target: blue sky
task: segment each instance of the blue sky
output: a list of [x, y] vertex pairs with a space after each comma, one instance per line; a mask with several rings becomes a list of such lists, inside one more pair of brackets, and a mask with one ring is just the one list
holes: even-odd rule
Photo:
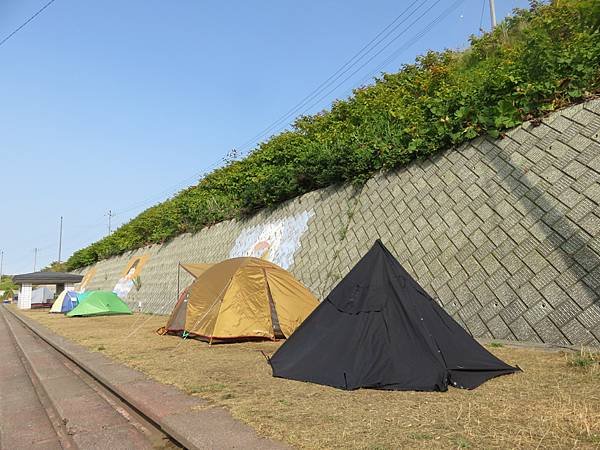
[[[2, 170], [1, 193], [5, 219], [0, 222], [0, 249], [4, 251], [4, 273], [30, 272], [33, 268], [35, 247], [39, 248], [37, 269], [57, 259], [59, 218], [64, 215], [63, 261], [74, 251], [107, 234], [107, 210], [117, 213], [112, 222], [117, 226], [153, 204], [191, 184], [233, 148], [237, 148], [271, 124], [322, 83], [396, 17], [412, 2], [387, 1], [329, 0], [295, 2], [280, 0], [215, 2], [138, 0], [97, 2], [58, 0], [0, 48], [0, 166]], [[489, 29], [488, 0], [465, 0], [424, 35], [382, 68], [391, 72], [429, 49], [464, 48], [470, 35], [479, 33], [482, 7], [485, 3], [484, 28]], [[327, 107], [333, 99], [346, 97], [394, 52], [418, 35], [433, 19], [454, 3], [449, 0], [418, 0], [427, 3], [398, 29], [406, 30], [389, 48], [306, 112], [315, 112]], [[44, 0], [11, 0], [0, 3], [0, 39], [9, 34], [48, 1]], [[499, 20], [516, 7], [527, 7], [525, 0], [495, 0]], [[429, 5], [433, 8], [412, 26], [407, 28]]]

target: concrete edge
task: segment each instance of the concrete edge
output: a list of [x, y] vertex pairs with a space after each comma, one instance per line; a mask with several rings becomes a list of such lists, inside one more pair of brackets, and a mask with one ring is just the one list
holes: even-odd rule
[[[221, 438], [213, 439], [207, 436], [198, 436], [205, 427], [203, 427], [204, 418], [195, 414], [200, 410], [218, 412], [220, 426], [218, 431], [222, 436], [231, 441], [231, 445], [223, 446], [219, 448], [263, 448], [284, 449], [291, 448], [283, 443], [259, 436], [253, 428], [232, 417], [225, 408], [210, 405], [207, 401], [184, 393], [174, 386], [166, 385], [153, 380], [146, 375], [121, 363], [112, 360], [102, 354], [93, 352], [55, 333], [36, 321], [22, 315], [10, 308], [4, 309], [59, 352], [71, 360], [135, 410], [153, 422], [162, 430], [188, 449], [195, 450], [210, 448], [207, 444], [211, 441], [223, 443]], [[184, 406], [174, 412], [165, 414], [158, 408], [145, 402], [143, 396], [138, 396], [130, 389], [137, 381], [156, 386], [156, 391], [176, 401], [185, 397]], [[109, 371], [102, 371], [102, 366], [117, 365], [121, 373], [129, 372], [133, 380], [120, 383], [112, 381]], [[177, 420], [184, 413], [198, 418], [197, 423]], [[242, 434], [243, 442], [233, 436]]]
[[[26, 374], [30, 379], [33, 389], [37, 393], [37, 398], [48, 418], [50, 424], [53, 429], [62, 448], [68, 449], [73, 448], [77, 448], [72, 438], [61, 419], [61, 416], [38, 373], [31, 359], [31, 355], [24, 351], [23, 343], [15, 331], [14, 326], [5, 314], [0, 314], [0, 320], [4, 322], [10, 334], [9, 339], [13, 341], [15, 351]], [[0, 438], [0, 450], [2, 447], [2, 441]]]

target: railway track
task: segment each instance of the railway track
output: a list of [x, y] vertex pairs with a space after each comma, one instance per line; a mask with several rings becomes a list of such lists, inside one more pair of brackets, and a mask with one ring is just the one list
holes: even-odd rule
[[174, 449], [183, 447], [161, 429], [141, 411], [134, 408], [96, 379], [75, 362], [64, 355], [10, 313], [0, 306], [0, 450], [38, 449], [48, 450], [59, 449]]

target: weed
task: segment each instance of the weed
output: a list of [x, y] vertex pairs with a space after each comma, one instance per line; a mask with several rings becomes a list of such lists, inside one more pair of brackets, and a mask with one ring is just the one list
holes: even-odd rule
[[458, 436], [453, 439], [453, 443], [458, 447], [456, 448], [471, 448], [471, 443], [463, 437], [462, 436]]
[[566, 362], [567, 366], [577, 369], [587, 371], [591, 374], [600, 372], [600, 353], [590, 351], [582, 348], [579, 352], [575, 353], [566, 354]]
[[409, 433], [409, 438], [413, 439], [414, 440], [430, 440], [434, 438], [431, 434], [423, 432], [411, 432], [413, 433]]

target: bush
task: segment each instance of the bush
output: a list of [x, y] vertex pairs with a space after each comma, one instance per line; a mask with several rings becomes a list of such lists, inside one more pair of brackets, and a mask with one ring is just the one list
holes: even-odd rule
[[464, 51], [430, 52], [393, 74], [382, 75], [373, 85], [356, 89], [350, 99], [335, 102], [329, 111], [296, 119], [293, 130], [284, 132], [261, 144], [245, 159], [232, 162], [204, 177], [198, 184], [183, 191], [175, 197], [145, 211], [111, 235], [75, 253], [68, 261], [70, 271], [105, 258], [152, 243], [162, 242], [181, 233], [198, 231], [205, 226], [271, 206], [315, 189], [342, 182], [362, 183], [378, 170], [389, 170], [484, 134], [496, 137], [508, 128], [596, 94], [600, 87], [600, 2], [593, 0], [562, 0], [554, 5], [536, 6], [532, 11], [518, 10], [491, 33], [471, 38], [471, 47]]

